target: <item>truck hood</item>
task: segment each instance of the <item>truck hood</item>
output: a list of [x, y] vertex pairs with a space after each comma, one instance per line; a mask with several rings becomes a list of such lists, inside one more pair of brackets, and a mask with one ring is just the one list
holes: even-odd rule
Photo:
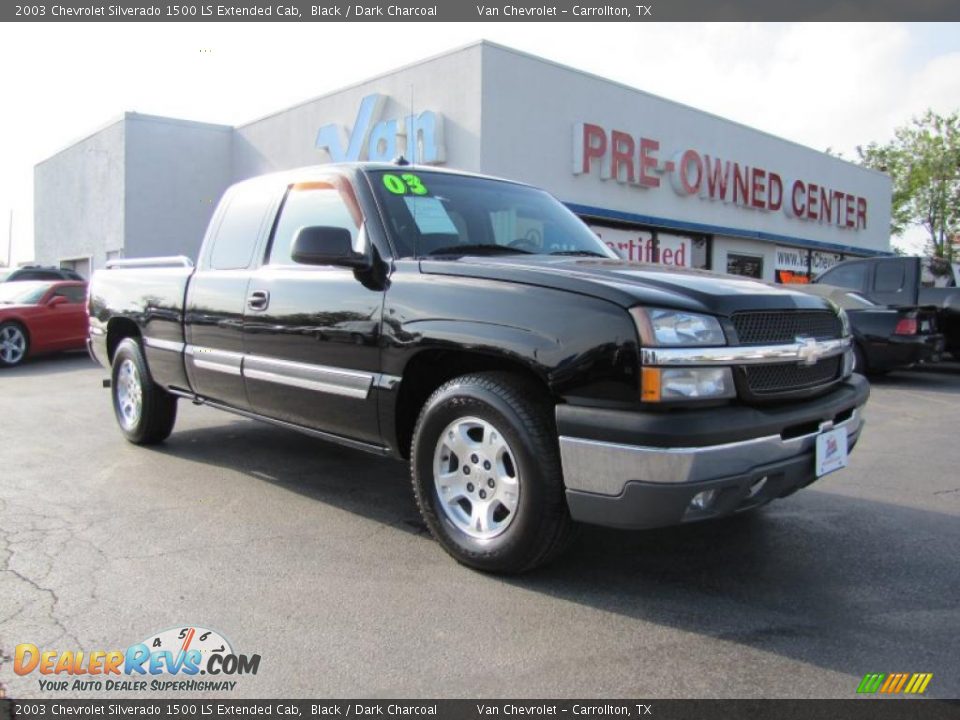
[[421, 271], [427, 274], [445, 275], [530, 285], [583, 294], [614, 302], [626, 308], [639, 304], [720, 315], [729, 315], [739, 310], [825, 309], [831, 306], [827, 300], [790, 289], [753, 280], [703, 271], [676, 269], [655, 265], [592, 257], [512, 256], [487, 257], [467, 256], [455, 259], [425, 259], [421, 261]]

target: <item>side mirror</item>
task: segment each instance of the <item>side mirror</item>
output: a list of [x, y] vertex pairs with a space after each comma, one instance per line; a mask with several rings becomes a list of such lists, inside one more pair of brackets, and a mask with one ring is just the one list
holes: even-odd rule
[[295, 263], [311, 265], [328, 265], [348, 267], [357, 269], [369, 267], [371, 263], [366, 254], [356, 252], [353, 248], [351, 233], [347, 229], [338, 227], [315, 226], [301, 228], [294, 239], [291, 256]]
[[66, 297], [59, 295], [51, 297], [47, 303], [48, 307], [56, 307], [65, 304], [69, 301]]

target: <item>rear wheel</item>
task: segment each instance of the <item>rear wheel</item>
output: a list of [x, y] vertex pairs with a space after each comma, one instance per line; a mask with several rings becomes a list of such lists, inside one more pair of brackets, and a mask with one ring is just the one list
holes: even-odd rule
[[0, 365], [13, 367], [21, 363], [27, 356], [29, 349], [29, 341], [25, 329], [17, 322], [7, 322], [0, 325]]
[[441, 386], [423, 407], [414, 434], [411, 463], [414, 491], [423, 519], [444, 549], [461, 563], [480, 570], [499, 572], [523, 572], [548, 562], [566, 547], [574, 529], [567, 510], [551, 402], [532, 382], [508, 373], [492, 372], [461, 376]]
[[152, 381], [141, 346], [135, 339], [127, 338], [120, 342], [113, 358], [111, 387], [115, 414], [120, 428], [127, 440], [135, 444], [147, 445], [162, 442], [171, 434], [176, 418], [177, 398]]

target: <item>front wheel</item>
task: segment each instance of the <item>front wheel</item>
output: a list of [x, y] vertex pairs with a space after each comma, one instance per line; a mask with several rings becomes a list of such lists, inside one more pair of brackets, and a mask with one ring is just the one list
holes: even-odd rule
[[15, 322], [7, 322], [0, 325], [0, 365], [12, 367], [21, 363], [27, 355], [29, 350], [29, 340], [23, 327]]
[[443, 548], [461, 563], [480, 570], [509, 573], [530, 570], [549, 561], [565, 548], [572, 534], [573, 525], [566, 506], [552, 407], [544, 392], [524, 378], [507, 373], [495, 372], [461, 376], [441, 386], [423, 407], [414, 434], [411, 461], [414, 493], [424, 521]]
[[127, 440], [135, 444], [146, 445], [160, 443], [171, 434], [176, 418], [177, 398], [152, 381], [141, 346], [135, 339], [127, 338], [120, 342], [114, 355], [112, 366], [112, 391], [114, 411], [120, 428]]

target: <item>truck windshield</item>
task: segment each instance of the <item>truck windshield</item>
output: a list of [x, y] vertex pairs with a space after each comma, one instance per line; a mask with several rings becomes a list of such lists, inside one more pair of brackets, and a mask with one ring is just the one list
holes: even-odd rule
[[375, 171], [370, 173], [373, 187], [384, 210], [391, 235], [399, 256], [408, 257], [516, 254], [577, 255], [610, 258], [617, 257], [578, 218], [557, 200], [542, 190], [507, 182], [445, 173], [399, 168], [395, 171]]

